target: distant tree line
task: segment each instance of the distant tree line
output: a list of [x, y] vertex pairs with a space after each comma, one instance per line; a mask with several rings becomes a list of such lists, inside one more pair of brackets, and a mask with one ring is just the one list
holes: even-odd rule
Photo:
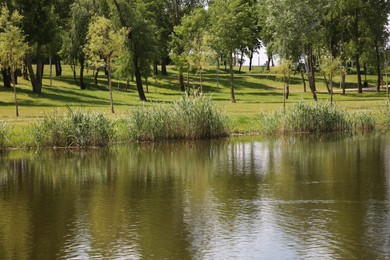
[[[380, 91], [386, 44], [389, 34], [388, 28], [390, 7], [388, 0], [232, 0], [10, 0], [0, 0], [3, 9], [0, 33], [10, 33], [10, 24], [17, 27], [13, 34], [23, 43], [15, 47], [4, 43], [12, 38], [0, 37], [2, 48], [20, 48], [21, 55], [12, 56], [19, 62], [6, 62], [5, 55], [0, 55], [1, 72], [5, 87], [11, 87], [11, 81], [16, 83], [19, 75], [30, 80], [33, 92], [39, 94], [42, 90], [42, 75], [48, 60], [55, 68], [55, 75], [60, 76], [62, 72], [61, 61], [71, 66], [75, 80], [82, 89], [87, 89], [83, 76], [86, 68], [94, 70], [95, 79], [103, 69], [111, 83], [111, 70], [119, 78], [129, 81], [135, 79], [140, 100], [147, 100], [143, 85], [152, 74], [167, 75], [167, 64], [174, 64], [179, 71], [178, 91], [185, 91], [185, 74], [190, 70], [196, 70], [202, 87], [202, 73], [205, 66], [211, 64], [224, 67], [230, 74], [231, 100], [235, 102], [233, 65], [242, 65], [244, 55], [250, 58], [250, 71], [253, 55], [262, 47], [266, 48], [270, 66], [273, 56], [278, 56], [282, 63], [293, 64], [301, 74], [305, 91], [307, 82], [315, 100], [317, 99], [315, 73], [321, 71], [331, 93], [332, 78], [340, 75], [342, 88], [345, 92], [345, 76], [348, 65], [356, 67], [358, 91], [362, 92], [365, 83], [361, 78], [367, 67], [375, 68], [377, 76], [377, 90]], [[11, 18], [14, 13], [20, 19]]]

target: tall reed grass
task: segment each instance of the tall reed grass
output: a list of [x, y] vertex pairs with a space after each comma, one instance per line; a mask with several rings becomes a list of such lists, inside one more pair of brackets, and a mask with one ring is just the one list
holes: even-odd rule
[[280, 133], [314, 133], [343, 131], [362, 130], [370, 130], [374, 129], [375, 123], [375, 118], [371, 115], [367, 113], [359, 111], [360, 112], [350, 113], [343, 109], [333, 104], [333, 105], [328, 102], [306, 103], [301, 101], [285, 112], [279, 111], [269, 114], [264, 113], [260, 115], [260, 120], [262, 127], [261, 131], [267, 134]]
[[3, 121], [0, 121], [0, 149], [3, 149], [7, 147], [9, 143], [9, 139], [11, 134], [11, 130], [9, 126]]
[[153, 141], [162, 140], [185, 139], [197, 139], [223, 137], [228, 135], [228, 121], [226, 116], [213, 105], [210, 97], [201, 96], [195, 97], [183, 96], [180, 100], [170, 104], [157, 104], [150, 107], [142, 106], [138, 107], [130, 112], [129, 116], [122, 124], [125, 128], [125, 137], [121, 137], [131, 141]]
[[57, 111], [49, 115], [45, 115], [42, 121], [34, 124], [30, 126], [30, 145], [37, 147], [81, 147], [104, 146], [108, 144], [114, 137], [114, 124], [103, 114], [99, 112], [89, 112], [78, 110], [74, 111], [69, 108], [68, 112], [64, 114], [59, 114]]

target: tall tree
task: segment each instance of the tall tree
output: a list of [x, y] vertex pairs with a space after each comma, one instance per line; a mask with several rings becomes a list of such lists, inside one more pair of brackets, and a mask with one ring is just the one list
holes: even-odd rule
[[148, 11], [147, 7], [143, 1], [135, 0], [113, 0], [116, 14], [119, 19], [119, 23], [124, 27], [128, 29], [127, 40], [127, 50], [131, 55], [127, 55], [131, 62], [133, 69], [136, 80], [136, 85], [140, 100], [145, 101], [147, 100], [145, 94], [142, 81], [143, 73], [148, 73], [148, 69], [153, 61], [155, 60], [155, 47], [154, 28], [153, 23], [150, 22], [151, 15]]
[[367, 7], [364, 9], [366, 13], [363, 18], [365, 23], [364, 38], [367, 39], [367, 46], [364, 51], [367, 52], [372, 53], [374, 58], [374, 63], [376, 68], [377, 80], [377, 91], [380, 92], [380, 88], [382, 83], [381, 66], [383, 62], [383, 54], [386, 40], [389, 36], [388, 32], [386, 28], [388, 24], [388, 17], [390, 13], [390, 5], [388, 1], [384, 0], [367, 0], [366, 3]]
[[[204, 66], [208, 63], [208, 60], [212, 59], [213, 53], [209, 45], [209, 38], [210, 38], [208, 30], [209, 24], [209, 19], [207, 11], [202, 8], [198, 8], [191, 13], [183, 17], [180, 25], [175, 27], [171, 42], [171, 49], [172, 47], [171, 57], [179, 71], [182, 73], [185, 69], [190, 70], [191, 68], [195, 68], [200, 77], [200, 86], [202, 91], [202, 74]], [[178, 51], [179, 48], [182, 51]]]
[[[54, 14], [54, 0], [15, 0], [14, 3], [15, 8], [19, 11], [24, 18], [23, 21], [23, 30], [27, 36], [27, 40], [30, 46], [30, 50], [34, 50], [34, 52], [30, 52], [26, 57], [25, 62], [29, 71], [33, 92], [39, 94], [41, 93], [42, 89], [43, 68], [44, 62], [44, 51], [43, 47], [51, 42], [53, 36], [58, 29], [56, 16]], [[33, 67], [33, 58], [36, 65], [35, 73]]]
[[291, 58], [297, 62], [302, 54], [305, 62], [305, 68], [313, 98], [317, 101], [315, 78], [315, 49], [320, 47], [324, 29], [323, 24], [326, 15], [330, 7], [328, 1], [316, 0], [307, 1], [305, 0], [298, 0], [293, 2], [286, 0], [265, 0], [269, 16], [267, 22], [274, 34], [272, 38], [273, 46], [282, 57]]
[[68, 31], [64, 33], [64, 42], [62, 52], [63, 56], [65, 56], [67, 60], [71, 65], [76, 80], [76, 64], [80, 65], [79, 66], [79, 82], [80, 89], [86, 89], [86, 86], [84, 82], [84, 78], [85, 56], [83, 49], [86, 44], [86, 37], [89, 23], [91, 19], [95, 12], [94, 11], [95, 8], [92, 1], [88, 0], [78, 0], [72, 4], [70, 8], [70, 15], [67, 26]]
[[234, 104], [236, 102], [234, 80], [233, 57], [237, 49], [243, 48], [241, 46], [249, 46], [252, 39], [252, 33], [251, 29], [253, 24], [253, 21], [249, 19], [250, 13], [247, 2], [243, 0], [216, 0], [211, 3], [208, 11], [210, 12], [210, 24], [211, 22], [210, 33], [213, 47], [217, 53], [222, 53], [229, 63], [231, 92], [231, 100]]

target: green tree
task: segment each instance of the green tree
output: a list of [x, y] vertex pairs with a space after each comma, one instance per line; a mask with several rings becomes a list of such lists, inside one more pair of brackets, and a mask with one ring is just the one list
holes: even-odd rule
[[111, 77], [112, 65], [114, 59], [117, 58], [123, 49], [124, 45], [125, 35], [127, 34], [127, 30], [123, 28], [117, 30], [109, 19], [101, 16], [95, 16], [92, 20], [88, 28], [87, 37], [87, 43], [84, 50], [89, 60], [95, 64], [95, 66], [100, 66], [101, 63], [107, 68], [108, 76], [108, 81], [110, 97], [111, 111], [114, 114], [114, 109], [112, 93], [112, 81]]
[[146, 78], [150, 71], [150, 66], [155, 59], [156, 51], [156, 42], [154, 33], [155, 29], [153, 22], [151, 22], [151, 15], [144, 1], [136, 0], [114, 0], [115, 13], [119, 20], [118, 22], [124, 27], [128, 29], [126, 44], [127, 58], [131, 59], [125, 64], [132, 65], [127, 70], [134, 72], [138, 94], [141, 101], [147, 101], [143, 87], [142, 78]]
[[64, 43], [62, 47], [62, 51], [63, 55], [67, 60], [70, 64], [73, 71], [74, 77], [76, 81], [76, 64], [80, 65], [79, 66], [79, 83], [80, 89], [86, 89], [86, 86], [84, 82], [84, 77], [85, 55], [83, 49], [86, 44], [86, 37], [89, 23], [93, 14], [93, 5], [91, 1], [87, 0], [81, 0], [74, 2], [70, 8], [70, 15], [67, 27], [67, 31], [64, 35]]
[[21, 28], [20, 29], [20, 24], [22, 17], [17, 10], [11, 14], [7, 8], [4, 5], [1, 10], [0, 23], [1, 23], [0, 40], [0, 64], [1, 68], [11, 68], [11, 72], [14, 92], [15, 104], [16, 112], [16, 116], [19, 116], [18, 105], [16, 90], [16, 86], [15, 71], [22, 67], [25, 55], [28, 50], [28, 46], [25, 41], [25, 37]]
[[251, 27], [253, 23], [248, 17], [250, 17], [250, 13], [247, 2], [242, 0], [216, 0], [211, 3], [209, 8], [210, 16], [210, 32], [212, 44], [215, 51], [224, 55], [225, 56], [229, 65], [230, 73], [231, 95], [231, 100], [234, 104], [236, 102], [234, 80], [233, 57], [237, 49], [240, 49], [244, 46], [250, 46], [252, 35]]
[[267, 20], [269, 30], [274, 32], [272, 38], [273, 44], [273, 48], [283, 57], [298, 61], [301, 56], [303, 57], [310, 88], [314, 99], [317, 100], [315, 78], [315, 73], [316, 59], [314, 50], [320, 48], [324, 33], [324, 29], [323, 25], [326, 15], [329, 11], [329, 1], [315, 0], [308, 1], [304, 0], [298, 0], [293, 2], [286, 0], [265, 0], [265, 2], [269, 16]]
[[[13, 0], [14, 8], [20, 11], [21, 15], [24, 17], [23, 22], [23, 30], [27, 36], [26, 38], [30, 47], [30, 53], [28, 53], [25, 60], [28, 70], [34, 94], [35, 93], [40, 94], [42, 90], [42, 84], [44, 60], [44, 46], [50, 43], [58, 28], [58, 22], [54, 12], [54, 0]], [[33, 70], [33, 57], [36, 64], [36, 71]]]
[[[168, 44], [174, 34], [174, 27], [180, 25], [184, 16], [190, 14], [194, 10], [201, 7], [203, 8], [208, 1], [202, 0], [145, 0], [148, 4], [148, 9], [152, 12], [156, 27], [157, 44], [159, 59], [161, 63], [161, 70], [163, 75], [167, 75], [166, 66], [170, 61], [171, 53], [175, 51], [175, 55], [180, 56], [184, 50], [178, 46], [173, 49], [171, 44]], [[179, 71], [179, 86], [181, 91], [185, 91], [183, 71]], [[157, 71], [157, 63], [154, 64], [156, 74]]]
[[208, 31], [209, 23], [209, 19], [207, 11], [202, 8], [198, 8], [191, 13], [183, 17], [180, 25], [175, 27], [171, 42], [171, 47], [172, 51], [170, 56], [174, 62], [180, 73], [183, 73], [185, 69], [190, 70], [191, 68], [195, 68], [200, 77], [200, 88], [203, 89], [202, 82], [202, 73], [204, 68], [212, 58], [214, 54], [209, 45], [210, 36]]

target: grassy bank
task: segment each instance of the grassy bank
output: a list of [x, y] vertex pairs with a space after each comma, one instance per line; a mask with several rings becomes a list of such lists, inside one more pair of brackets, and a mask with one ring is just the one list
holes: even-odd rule
[[[45, 115], [52, 115], [54, 109], [59, 114], [68, 113], [68, 107], [75, 108], [80, 108], [91, 113], [99, 113], [104, 114], [110, 122], [119, 122], [128, 117], [129, 112], [141, 108], [147, 110], [158, 104], [159, 110], [167, 105], [180, 101], [182, 95], [179, 90], [177, 71], [172, 67], [168, 67], [168, 76], [159, 75], [148, 79], [148, 90], [146, 94], [149, 102], [140, 102], [133, 81], [126, 92], [126, 81], [114, 80], [114, 98], [115, 114], [110, 114], [108, 89], [106, 77], [101, 73], [96, 87], [94, 83], [92, 71], [86, 72], [85, 81], [87, 85], [87, 90], [80, 90], [73, 78], [69, 66], [63, 66], [63, 76], [54, 79], [51, 88], [47, 67], [44, 76], [42, 94], [38, 95], [32, 93], [30, 83], [20, 78], [17, 88], [20, 116], [16, 118], [12, 89], [6, 89], [0, 85], [0, 119], [7, 127], [7, 131], [12, 131], [12, 135], [8, 135], [8, 145], [17, 146], [25, 146], [27, 133], [30, 125], [44, 120]], [[233, 133], [254, 132], [264, 131], [259, 115], [263, 113], [269, 114], [279, 110], [283, 107], [283, 85], [272, 72], [267, 72], [261, 67], [255, 67], [251, 73], [245, 66], [242, 73], [237, 73], [235, 77], [236, 94], [237, 104], [232, 104], [230, 100], [230, 90], [229, 75], [225, 71], [209, 68], [203, 75], [203, 91], [207, 96], [211, 96], [213, 105], [224, 112], [229, 121], [229, 132]], [[352, 114], [371, 114], [375, 120], [375, 124], [382, 126], [386, 125], [386, 93], [384, 89], [379, 93], [372, 91], [366, 91], [362, 94], [358, 94], [356, 90], [356, 75], [347, 75], [347, 94], [342, 96], [339, 89], [335, 88], [334, 99], [336, 106]], [[312, 103], [312, 96], [310, 92], [304, 92], [300, 75], [292, 75], [290, 86], [290, 95], [287, 101], [286, 110], [293, 110], [295, 105], [303, 100], [307, 103]], [[321, 77], [317, 77], [317, 91], [320, 101], [325, 101], [329, 99], [324, 82]], [[192, 90], [199, 88], [199, 79], [195, 73], [190, 73], [188, 88]], [[375, 85], [375, 76], [367, 76], [368, 85]], [[160, 139], [159, 135], [153, 134], [152, 139]]]

